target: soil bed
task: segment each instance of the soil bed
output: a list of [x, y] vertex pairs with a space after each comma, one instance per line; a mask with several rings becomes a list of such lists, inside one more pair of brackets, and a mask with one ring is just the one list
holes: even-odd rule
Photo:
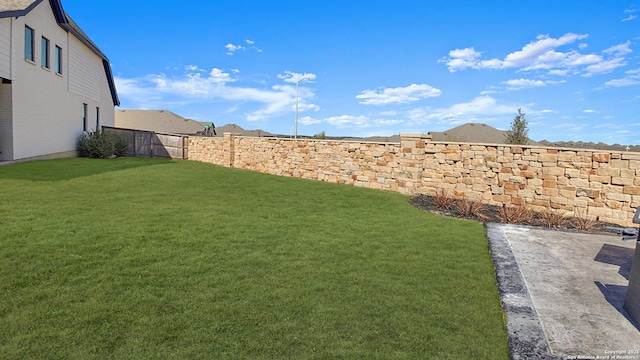
[[[554, 228], [565, 230], [599, 233], [620, 233], [622, 226], [601, 221], [596, 217], [574, 217], [566, 216], [562, 210], [552, 210], [545, 213], [531, 211], [527, 214], [523, 211], [524, 207], [518, 206], [507, 206], [503, 207], [492, 205], [475, 203], [463, 198], [449, 198], [450, 204], [442, 205], [442, 197], [421, 194], [410, 199], [410, 204], [419, 209], [451, 217], [468, 219], [482, 222], [511, 223], [521, 225]], [[520, 214], [514, 214], [519, 210]]]

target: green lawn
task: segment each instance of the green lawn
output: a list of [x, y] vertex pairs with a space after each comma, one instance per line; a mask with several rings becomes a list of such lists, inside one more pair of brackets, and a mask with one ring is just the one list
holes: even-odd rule
[[335, 184], [273, 176], [193, 162], [127, 158], [111, 160], [71, 159], [37, 162], [0, 167], [0, 359], [509, 359], [507, 337], [485, 231], [480, 223], [441, 217], [410, 207], [407, 196]]

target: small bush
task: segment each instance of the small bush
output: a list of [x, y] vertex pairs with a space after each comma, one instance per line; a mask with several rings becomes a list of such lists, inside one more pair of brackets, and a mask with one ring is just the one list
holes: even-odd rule
[[511, 206], [504, 205], [499, 211], [499, 217], [502, 222], [514, 224], [515, 223], [529, 223], [533, 219], [534, 215], [533, 211], [527, 207], [523, 205]]
[[576, 228], [580, 230], [584, 230], [586, 231], [591, 230], [597, 225], [598, 221], [598, 217], [589, 216], [586, 210], [576, 210], [575, 215], [573, 219], [573, 223]]
[[469, 217], [473, 217], [482, 219], [486, 217], [484, 215], [482, 212], [485, 207], [480, 198], [473, 200], [469, 199], [465, 197], [460, 197], [455, 203], [455, 207], [462, 216]]
[[78, 138], [78, 149], [81, 157], [98, 158], [106, 159], [105, 158], [126, 156], [128, 149], [128, 143], [124, 138], [114, 133], [96, 131], [94, 132], [85, 132]]
[[556, 210], [549, 208], [544, 208], [546, 209], [539, 213], [542, 222], [544, 226], [551, 228], [556, 228], [563, 227], [567, 220], [566, 216], [566, 212], [562, 210]]
[[450, 209], [452, 206], [454, 200], [445, 190], [441, 189], [433, 196], [433, 203], [436, 207], [444, 209]]

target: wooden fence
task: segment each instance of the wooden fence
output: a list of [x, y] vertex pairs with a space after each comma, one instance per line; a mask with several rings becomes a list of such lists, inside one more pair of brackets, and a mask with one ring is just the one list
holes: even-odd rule
[[157, 133], [150, 131], [120, 128], [102, 126], [103, 131], [111, 132], [119, 135], [126, 139], [129, 145], [128, 152], [128, 156], [143, 157], [152, 157], [182, 159], [188, 159], [188, 142], [189, 136], [184, 135]]

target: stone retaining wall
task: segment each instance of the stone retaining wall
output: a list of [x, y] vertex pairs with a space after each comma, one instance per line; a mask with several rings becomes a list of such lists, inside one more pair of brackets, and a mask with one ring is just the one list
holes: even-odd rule
[[426, 135], [402, 135], [401, 143], [374, 143], [322, 140], [244, 137], [226, 133], [223, 138], [190, 137], [188, 158], [224, 166], [251, 170], [272, 174], [354, 185], [415, 195], [422, 193], [432, 195], [443, 190], [453, 196], [463, 196], [495, 205], [510, 204], [560, 209], [570, 214], [597, 216], [599, 220], [633, 227], [632, 218], [636, 207], [640, 206], [640, 153], [490, 144], [476, 144], [445, 142], [432, 142]]

